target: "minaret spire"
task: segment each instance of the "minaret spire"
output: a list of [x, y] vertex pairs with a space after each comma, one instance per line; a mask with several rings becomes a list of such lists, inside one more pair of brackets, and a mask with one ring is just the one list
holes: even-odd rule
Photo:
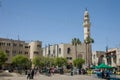
[[84, 39], [85, 41], [87, 37], [90, 36], [90, 21], [89, 14], [87, 8], [86, 9], [84, 13], [84, 20], [83, 24], [84, 28]]

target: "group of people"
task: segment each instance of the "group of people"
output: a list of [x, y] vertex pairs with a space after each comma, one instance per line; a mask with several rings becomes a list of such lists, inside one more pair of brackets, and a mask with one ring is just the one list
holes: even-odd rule
[[34, 69], [30, 69], [32, 70], [28, 70], [27, 73], [27, 79], [30, 80], [28, 79], [33, 79], [34, 77], [34, 73], [35, 75]]
[[[31, 79], [33, 79], [35, 74], [37, 74], [38, 71], [40, 74], [44, 73], [45, 71], [46, 75], [50, 76], [52, 73], [54, 76], [55, 68], [51, 67], [52, 68], [47, 67], [44, 69], [32, 69], [26, 71], [27, 77], [28, 80]], [[44, 72], [42, 71], [44, 70]]]
[[54, 76], [55, 68], [50, 67], [52, 68], [46, 67], [42, 69], [41, 69], [40, 73], [44, 74], [42, 73], [44, 73], [48, 76], [50, 76], [52, 73]]
[[110, 70], [101, 69], [101, 71], [100, 69], [97, 73], [97, 76], [100, 78], [109, 78], [112, 73]]
[[102, 78], [109, 78], [111, 73], [109, 70], [102, 70], [102, 74], [101, 72], [102, 76]]

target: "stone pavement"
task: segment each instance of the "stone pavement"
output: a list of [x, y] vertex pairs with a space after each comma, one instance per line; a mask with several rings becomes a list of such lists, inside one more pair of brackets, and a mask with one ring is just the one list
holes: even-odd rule
[[[32, 80], [105, 80], [103, 79], [99, 79], [97, 78], [93, 75], [76, 75], [70, 76], [70, 74], [67, 74], [63, 75], [57, 74], [49, 76], [41, 75], [42, 74], [38, 74], [34, 76], [34, 79], [29, 79]], [[12, 76], [6, 77], [7, 76], [3, 77], [0, 76], [0, 80], [27, 80], [26, 75], [18, 76], [14, 75], [16, 76]]]

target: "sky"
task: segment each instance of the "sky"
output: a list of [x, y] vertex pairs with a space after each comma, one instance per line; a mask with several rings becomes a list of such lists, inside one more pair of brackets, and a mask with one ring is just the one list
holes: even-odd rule
[[93, 51], [105, 51], [106, 46], [108, 46], [108, 48], [119, 48], [120, 46], [120, 35], [119, 37], [120, 31], [120, 0], [0, 0], [0, 37], [3, 38], [15, 39], [16, 41], [19, 37], [19, 39], [27, 42], [39, 40], [43, 42], [43, 46], [50, 44], [70, 43], [71, 43], [71, 41], [74, 37], [79, 38], [83, 43], [84, 36], [84, 34], [83, 29], [84, 31], [83, 22], [84, 14], [86, 7], [89, 12], [91, 25], [91, 36], [94, 40], [94, 42], [92, 45]]

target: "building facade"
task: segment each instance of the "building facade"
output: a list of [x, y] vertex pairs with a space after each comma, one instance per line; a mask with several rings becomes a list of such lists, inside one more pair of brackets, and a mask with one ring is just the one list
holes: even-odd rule
[[33, 41], [28, 44], [29, 46], [29, 52], [30, 56], [29, 56], [31, 60], [36, 56], [42, 56], [42, 42], [40, 41]]
[[34, 56], [38, 55], [42, 55], [42, 42], [40, 41], [33, 41], [29, 43], [24, 42], [26, 41], [17, 40], [2, 38], [0, 38], [0, 49], [6, 53], [8, 57], [8, 60], [5, 62], [8, 64], [10, 64], [12, 60], [12, 56], [13, 57], [19, 54], [23, 55], [31, 59], [33, 59]]
[[112, 67], [116, 67], [118, 70], [119, 72], [120, 70], [120, 48], [110, 48], [112, 49], [108, 49], [105, 55], [106, 60], [106, 64], [112, 66]]
[[[43, 56], [48, 57], [54, 58], [58, 57], [62, 57], [67, 59], [69, 61], [67, 62], [72, 62], [75, 58], [76, 60], [75, 50], [75, 46], [71, 44], [67, 44], [61, 43], [63, 44], [59, 44], [49, 45], [44, 48], [43, 49]], [[77, 52], [78, 58], [83, 58], [84, 60], [85, 56], [84, 54], [86, 53], [85, 48], [85, 44], [79, 44], [81, 45], [77, 45]]]
[[97, 66], [102, 63], [105, 63], [106, 62], [105, 55], [106, 52], [104, 51], [94, 51], [96, 52], [92, 52], [92, 65]]
[[108, 49], [107, 51], [96, 51], [92, 53], [92, 64], [96, 66], [100, 65], [101, 63], [105, 63], [107, 65], [111, 66], [115, 68], [117, 68], [118, 71], [120, 71], [120, 48], [110, 48], [112, 49]]

